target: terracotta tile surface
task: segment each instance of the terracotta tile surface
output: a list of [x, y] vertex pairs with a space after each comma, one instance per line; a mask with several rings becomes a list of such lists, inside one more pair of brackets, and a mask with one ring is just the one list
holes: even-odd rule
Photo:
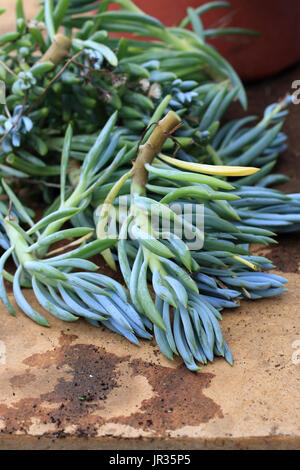
[[[235, 365], [231, 367], [220, 358], [196, 374], [187, 371], [178, 360], [171, 362], [163, 357], [154, 343], [145, 341], [140, 349], [105, 329], [96, 329], [82, 321], [69, 326], [51, 317], [51, 328], [44, 329], [34, 324], [20, 313], [16, 319], [1, 311], [0, 402], [0, 448], [73, 448], [77, 449], [108, 448], [290, 448], [300, 447], [300, 414], [299, 397], [300, 373], [300, 275], [287, 273], [290, 291], [277, 299], [243, 303], [241, 308], [224, 313], [223, 331], [235, 357]], [[38, 309], [30, 290], [27, 295]]]

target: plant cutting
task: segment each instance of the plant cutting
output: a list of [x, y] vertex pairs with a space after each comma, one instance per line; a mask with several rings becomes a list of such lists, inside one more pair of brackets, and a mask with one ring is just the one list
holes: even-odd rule
[[[159, 123], [147, 141], [142, 145], [132, 170], [123, 176], [110, 190], [101, 210], [96, 234], [101, 238], [105, 235], [105, 228], [109, 215], [109, 208], [128, 178], [131, 178], [131, 202], [128, 216], [120, 227], [121, 239], [118, 243], [118, 260], [133, 303], [138, 311], [153, 322], [155, 338], [162, 351], [171, 360], [174, 354], [180, 354], [188, 368], [194, 371], [199, 369], [195, 361], [202, 363], [212, 360], [214, 354], [225, 357], [232, 364], [232, 358], [229, 348], [224, 340], [217, 320], [222, 318], [218, 310], [226, 306], [237, 306], [232, 300], [240, 296], [240, 291], [229, 289], [219, 289], [215, 280], [204, 274], [198, 274], [199, 288], [193, 278], [186, 272], [198, 272], [200, 267], [184, 242], [172, 231], [158, 235], [150, 221], [150, 210], [155, 211], [157, 215], [178, 222], [180, 226], [189, 224], [187, 220], [181, 219], [169, 208], [168, 203], [183, 197], [201, 200], [234, 200], [235, 196], [221, 192], [207, 190], [209, 186], [233, 189], [228, 183], [204, 174], [189, 173], [178, 170], [173, 172], [175, 179], [197, 183], [198, 185], [180, 188], [170, 192], [170, 188], [166, 188], [169, 192], [160, 202], [147, 196], [147, 173], [156, 172], [162, 180], [165, 170], [151, 164], [171, 132], [179, 126], [180, 118], [171, 111]], [[281, 281], [265, 276], [248, 280], [248, 286], [252, 287], [252, 297], [259, 296], [255, 291], [260, 290], [267, 295], [274, 295], [284, 291]], [[224, 175], [245, 175], [256, 172], [256, 168], [222, 167], [198, 164], [197, 170], [204, 173]], [[223, 256], [256, 269], [253, 263], [231, 252], [232, 247], [228, 245], [228, 252], [223, 251]], [[247, 271], [240, 270], [245, 275], [234, 285], [242, 289], [247, 283]], [[153, 302], [147, 283], [147, 273], [150, 273], [155, 297]], [[192, 225], [196, 237], [203, 238], [198, 228]], [[110, 251], [105, 254], [105, 259], [109, 262], [114, 259]], [[228, 271], [233, 275], [228, 280], [228, 286], [234, 284], [234, 271]], [[133, 243], [127, 240], [126, 234], [134, 234]], [[171, 178], [172, 171], [166, 171], [166, 178]], [[277, 289], [271, 289], [276, 284]]]
[[[182, 29], [164, 28], [159, 21], [142, 13], [130, 2], [122, 2], [122, 12], [107, 12], [108, 2], [72, 2], [64, 0], [56, 2], [46, 1], [35, 21], [27, 27], [20, 0], [17, 4], [17, 33], [2, 39], [0, 71], [7, 81], [8, 98], [2, 117], [1, 160], [2, 185], [6, 199], [1, 207], [2, 268], [11, 256], [17, 266], [14, 276], [2, 270], [1, 299], [10, 312], [14, 313], [5, 290], [4, 278], [12, 282], [16, 302], [28, 316], [46, 326], [49, 322], [28, 304], [21, 288], [32, 287], [38, 302], [47, 311], [65, 321], [76, 321], [80, 315], [96, 326], [102, 324], [137, 344], [138, 337], [151, 339], [152, 331], [162, 352], [169, 358], [179, 354], [189, 369], [196, 370], [216, 355], [223, 356], [232, 364], [232, 357], [219, 326], [222, 308], [235, 307], [241, 298], [253, 299], [273, 296], [285, 291], [285, 279], [264, 271], [274, 267], [267, 259], [250, 254], [250, 243], [272, 244], [274, 233], [281, 227], [297, 228], [297, 194], [290, 198], [266, 187], [276, 181], [270, 173], [278, 155], [284, 149], [285, 137], [280, 131], [288, 99], [268, 108], [262, 120], [252, 128], [247, 128], [252, 117], [224, 124], [220, 123], [232, 101], [238, 98], [245, 105], [245, 95], [240, 80], [220, 55], [205, 43], [195, 12], [188, 12], [196, 33]], [[34, 222], [35, 215], [22, 204], [16, 193], [33, 185], [45, 203], [44, 215]], [[119, 265], [128, 291], [113, 279], [95, 272], [98, 266], [87, 258], [100, 253], [113, 270]], [[111, 38], [108, 33], [113, 30], [155, 37], [154, 41], [146, 42], [139, 39]], [[261, 203], [268, 198], [273, 225], [262, 227]], [[204, 247], [199, 250], [190, 250], [187, 240], [179, 235], [184, 227]], [[112, 206], [117, 213], [117, 236], [110, 237], [106, 232]], [[196, 204], [202, 204], [205, 218], [205, 231], [198, 230]], [[131, 208], [125, 218], [119, 203], [124, 196]], [[173, 201], [188, 211], [180, 217], [172, 208]], [[92, 10], [97, 6], [97, 17], [79, 16]], [[46, 36], [41, 33], [41, 21], [46, 24]], [[151, 211], [155, 213], [158, 224], [152, 224]], [[170, 227], [162, 229], [164, 220], [171, 221]], [[51, 247], [56, 242], [63, 243], [63, 248]], [[279, 223], [283, 212], [288, 223]], [[263, 168], [259, 172], [249, 164]]]
[[[100, 157], [114, 123], [115, 115], [102, 130], [96, 143], [87, 155], [83, 165], [85, 169], [81, 173], [76, 189], [69, 198], [65, 197], [65, 187], [71, 135], [71, 128], [66, 132], [64, 151], [61, 159], [60, 202], [58, 210], [51, 211], [35, 224], [21, 203], [4, 181], [1, 184], [29, 227], [26, 231], [22, 228], [15, 217], [10, 213], [3, 219], [8, 245], [0, 260], [1, 269], [0, 282], [1, 300], [10, 313], [16, 315], [7, 295], [4, 283], [4, 269], [6, 261], [13, 256], [17, 266], [13, 279], [13, 289], [15, 300], [23, 312], [42, 326], [49, 326], [48, 321], [31, 307], [22, 293], [21, 287], [23, 275], [26, 287], [32, 286], [37, 299], [41, 306], [59, 319], [70, 322], [76, 321], [80, 315], [96, 326], [102, 322], [111, 329], [125, 336], [134, 343], [138, 343], [135, 333], [146, 338], [150, 337], [137, 313], [128, 303], [126, 291], [120, 284], [106, 276], [92, 272], [98, 269], [97, 265], [84, 259], [107, 249], [115, 243], [116, 239], [107, 237], [87, 243], [83, 243], [93, 230], [89, 226], [58, 231], [60, 227], [69, 219], [81, 210], [90, 193], [102, 180], [100, 174], [94, 174], [95, 167], [101, 168]], [[81, 237], [73, 245], [80, 245], [77, 249], [52, 257], [42, 258], [53, 243], [76, 237]], [[68, 273], [74, 268], [85, 269], [85, 272]], [[108, 175], [114, 166], [106, 170], [101, 176]], [[120, 160], [120, 152], [116, 156], [114, 165]], [[96, 175], [97, 183], [93, 182]]]

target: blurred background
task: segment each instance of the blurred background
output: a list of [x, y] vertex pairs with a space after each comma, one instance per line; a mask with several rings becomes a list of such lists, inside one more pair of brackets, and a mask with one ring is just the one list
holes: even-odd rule
[[[0, 7], [6, 8], [7, 12], [5, 14], [0, 20], [0, 35], [15, 28], [15, 0], [0, 0]], [[24, 0], [24, 9], [28, 17], [29, 18], [33, 17], [40, 8], [40, 0]]]
[[[224, 36], [210, 38], [209, 42], [231, 63], [243, 80], [251, 81], [272, 76], [292, 65], [300, 61], [300, 0], [229, 0], [231, 8], [225, 6], [207, 11], [201, 18], [205, 28], [225, 28], [238, 27], [252, 29], [260, 33], [259, 37], [231, 34]], [[211, 0], [134, 0], [135, 3], [147, 13], [158, 18], [165, 24], [169, 26], [178, 24], [186, 14], [187, 6], [195, 8]], [[7, 8], [7, 13], [0, 18], [0, 34], [4, 33], [15, 28], [15, 0], [0, 0], [0, 6]], [[24, 6], [27, 18], [31, 19], [40, 8], [40, 0], [23, 0]]]

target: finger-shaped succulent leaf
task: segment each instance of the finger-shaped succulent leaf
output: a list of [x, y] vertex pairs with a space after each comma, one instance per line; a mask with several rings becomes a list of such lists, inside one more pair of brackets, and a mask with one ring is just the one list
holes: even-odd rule
[[127, 297], [127, 293], [124, 287], [118, 282], [112, 278], [108, 276], [98, 273], [93, 273], [85, 272], [87, 273], [81, 272], [83, 273], [74, 273], [74, 276], [87, 280], [90, 282], [94, 283], [97, 285], [101, 285], [109, 289], [118, 293], [119, 297], [125, 302], [128, 300]]
[[[108, 237], [107, 238], [99, 240], [94, 241], [86, 244], [76, 249], [62, 254], [54, 257], [50, 258], [51, 262], [54, 261], [54, 262], [66, 259], [73, 258], [83, 258], [83, 259], [92, 257], [98, 254], [103, 250], [112, 246], [118, 241], [114, 238]], [[44, 260], [40, 261], [48, 263], [48, 260]]]
[[12, 247], [8, 248], [2, 255], [0, 259], [0, 300], [1, 300], [3, 304], [12, 315], [16, 316], [16, 313], [7, 295], [7, 294], [4, 281], [4, 267], [7, 260], [12, 254], [14, 249], [13, 245]]
[[198, 293], [198, 289], [196, 284], [194, 280], [189, 276], [187, 272], [172, 261], [165, 258], [160, 258], [161, 262], [167, 267], [168, 271], [170, 271], [171, 275], [175, 277], [176, 279], [193, 292]]
[[152, 299], [148, 289], [147, 282], [147, 274], [148, 266], [146, 262], [144, 261], [141, 267], [139, 275], [138, 284], [138, 290], [137, 292], [139, 301], [143, 309], [145, 315], [157, 326], [165, 331], [166, 328], [160, 313], [156, 307]]
[[209, 176], [190, 172], [186, 172], [178, 170], [160, 168], [153, 165], [146, 164], [145, 166], [149, 173], [155, 174], [163, 178], [182, 181], [199, 183], [203, 184], [207, 184], [213, 188], [234, 189], [232, 185], [223, 180], [219, 179]]
[[159, 157], [164, 161], [174, 166], [188, 170], [192, 171], [206, 174], [210, 175], [231, 176], [244, 176], [249, 175], [255, 173], [260, 170], [258, 168], [237, 166], [225, 166], [209, 165], [197, 163], [187, 162], [175, 159], [173, 157], [169, 157], [165, 155], [160, 154]]
[[13, 291], [15, 299], [17, 304], [24, 313], [30, 318], [34, 321], [42, 326], [50, 326], [47, 320], [40, 314], [33, 309], [25, 298], [21, 291], [20, 282], [20, 277], [22, 272], [22, 268], [20, 264], [14, 276], [13, 287]]
[[180, 315], [178, 309], [174, 309], [174, 337], [177, 349], [180, 355], [183, 359], [188, 369], [193, 370], [191, 371], [196, 371], [200, 369], [196, 364], [194, 360], [192, 352], [191, 352], [183, 333], [183, 326], [180, 319]]
[[31, 227], [27, 232], [28, 235], [30, 235], [53, 222], [64, 219], [67, 220], [69, 219], [80, 211], [81, 210], [75, 207], [71, 207], [71, 208], [62, 209], [54, 212], [43, 218]]
[[207, 307], [197, 299], [193, 298], [193, 301], [190, 301], [189, 304], [198, 314], [204, 329], [208, 344], [211, 352], [213, 352], [213, 348], [215, 340], [214, 332], [212, 324], [209, 316]]
[[104, 315], [103, 309], [99, 309], [100, 305], [98, 303], [98, 307], [97, 311], [93, 311], [90, 307], [89, 304], [87, 305], [80, 301], [75, 292], [72, 292], [64, 288], [62, 284], [59, 284], [58, 288], [61, 296], [64, 301], [69, 307], [69, 309], [77, 315], [86, 318], [94, 320], [102, 320], [106, 318], [106, 315]]
[[1, 182], [4, 189], [6, 193], [14, 205], [21, 219], [26, 222], [31, 226], [35, 225], [34, 224], [34, 223], [28, 212], [21, 202], [17, 197], [15, 194], [7, 184], [3, 178]]
[[132, 327], [126, 318], [122, 313], [122, 312], [115, 303], [111, 301], [109, 297], [101, 296], [97, 295], [96, 298], [103, 306], [107, 312], [108, 315], [118, 324], [123, 328], [124, 328], [129, 331], [133, 332], [133, 328]]
[[60, 271], [54, 267], [45, 263], [42, 263], [38, 261], [26, 261], [24, 264], [24, 268], [28, 271], [34, 275], [38, 276], [40, 275], [44, 277], [49, 277], [50, 279], [57, 280], [67, 280], [67, 275]]
[[89, 271], [97, 271], [99, 268], [96, 264], [91, 262], [92, 261], [85, 260], [81, 258], [72, 258], [60, 260], [55, 261], [55, 260], [51, 261], [51, 257], [49, 260], [49, 264], [54, 267], [59, 268], [72, 268], [83, 269]]
[[104, 320], [103, 319], [103, 324], [112, 331], [118, 334], [123, 336], [129, 341], [136, 345], [139, 345], [139, 342], [134, 333], [121, 326], [119, 323], [115, 322], [113, 318], [109, 318]]
[[82, 237], [94, 231], [89, 227], [79, 227], [75, 228], [63, 230], [43, 238], [38, 239], [38, 241], [28, 247], [28, 252], [32, 252], [41, 248], [50, 246], [52, 244], [67, 239]]
[[182, 305], [180, 305], [179, 308], [180, 315], [183, 326], [184, 331], [186, 340], [193, 355], [194, 355], [197, 349], [197, 346], [194, 332], [191, 320], [187, 309]]
[[182, 283], [180, 282], [176, 279], [171, 276], [165, 276], [165, 280], [171, 287], [175, 293], [176, 298], [177, 298], [179, 303], [186, 307], [187, 307], [188, 299], [188, 295], [186, 290]]
[[155, 294], [161, 299], [165, 301], [169, 304], [174, 307], [177, 307], [177, 303], [176, 301], [175, 294], [172, 288], [169, 287], [168, 283], [164, 282], [164, 278], [161, 275], [158, 270], [154, 270], [153, 272], [152, 279], [152, 283]]
[[180, 238], [173, 234], [170, 234], [169, 239], [168, 237], [168, 242], [172, 251], [178, 256], [185, 267], [190, 271], [192, 271], [192, 260], [191, 253], [187, 246]]
[[155, 339], [161, 351], [168, 359], [173, 360], [173, 352], [169, 345], [166, 334], [166, 332], [154, 325], [154, 333]]
[[161, 199], [160, 203], [168, 204], [179, 199], [188, 199], [193, 198], [200, 201], [205, 200], [235, 200], [240, 198], [232, 193], [227, 193], [219, 191], [208, 190], [208, 188], [197, 186], [187, 186], [181, 188], [175, 189], [171, 191], [165, 196]]
[[77, 316], [73, 315], [66, 310], [61, 308], [60, 306], [56, 304], [54, 299], [52, 299], [49, 293], [37, 279], [34, 275], [32, 278], [32, 285], [34, 293], [37, 299], [40, 304], [45, 310], [49, 312], [57, 318], [69, 322], [73, 322], [79, 319]]
[[125, 221], [122, 226], [120, 231], [118, 245], [117, 244], [118, 254], [118, 259], [120, 268], [125, 282], [128, 288], [130, 287], [131, 270], [127, 253], [126, 248], [126, 241], [125, 239], [127, 235], [128, 231], [128, 227], [131, 222], [132, 222], [133, 218], [133, 216], [129, 216]]

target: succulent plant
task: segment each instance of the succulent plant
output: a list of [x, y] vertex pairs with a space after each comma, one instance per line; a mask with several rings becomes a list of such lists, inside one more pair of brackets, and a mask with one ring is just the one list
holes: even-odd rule
[[[162, 352], [169, 358], [179, 354], [192, 372], [217, 356], [223, 356], [232, 365], [233, 359], [219, 324], [222, 309], [236, 307], [241, 299], [255, 299], [277, 295], [285, 291], [286, 279], [266, 271], [274, 266], [265, 258], [251, 254], [251, 243], [272, 244], [276, 233], [300, 229], [299, 194], [287, 195], [269, 187], [285, 180], [286, 176], [271, 174], [279, 154], [285, 150], [287, 137], [281, 129], [287, 113], [288, 97], [267, 107], [261, 120], [253, 126], [254, 116], [223, 122], [227, 110], [236, 99], [246, 108], [245, 89], [235, 71], [217, 51], [206, 43], [206, 37], [226, 33], [254, 34], [244, 29], [204, 30], [200, 16], [211, 8], [228, 6], [227, 2], [212, 2], [195, 9], [188, 9], [188, 15], [177, 28], [166, 28], [157, 19], [145, 14], [129, 0], [117, 0], [120, 10], [108, 11], [109, 1], [45, 0], [34, 21], [26, 22], [22, 0], [17, 0], [17, 30], [0, 37], [0, 78], [6, 82], [7, 97], [0, 119], [0, 172], [2, 179], [0, 214], [0, 238], [1, 254], [0, 298], [10, 313], [15, 314], [5, 289], [4, 278], [12, 283], [16, 303], [25, 314], [46, 327], [49, 321], [27, 302], [21, 289], [31, 287], [38, 302], [44, 310], [65, 321], [75, 321], [81, 316], [97, 327], [102, 324], [136, 344], [139, 338], [149, 339], [154, 336]], [[96, 272], [98, 267], [90, 258], [100, 253], [112, 269], [120, 267], [126, 288], [112, 278]], [[19, 194], [34, 190], [45, 210], [37, 222], [31, 208], [26, 207]], [[107, 231], [112, 210], [116, 215], [116, 233], [112, 237]], [[17, 269], [12, 276], [4, 268], [11, 257]], [[134, 34], [131, 38], [111, 37], [110, 32]], [[205, 226], [198, 225], [197, 214], [200, 205]], [[196, 249], [191, 248], [190, 239], [199, 242]], [[141, 40], [138, 36], [151, 37], [150, 41]], [[58, 242], [63, 246], [57, 249], [51, 246]], [[174, 203], [184, 212], [175, 212]], [[127, 204], [128, 212], [122, 208], [122, 201]]]

